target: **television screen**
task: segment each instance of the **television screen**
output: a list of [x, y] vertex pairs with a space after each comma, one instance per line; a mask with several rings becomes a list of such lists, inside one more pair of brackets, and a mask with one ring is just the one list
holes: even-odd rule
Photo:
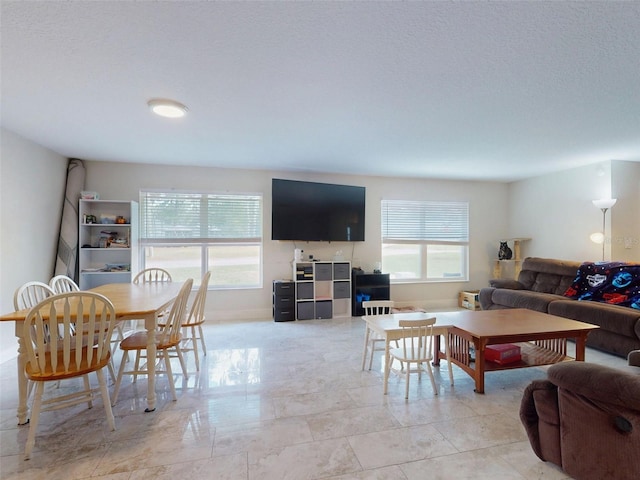
[[364, 241], [365, 211], [365, 187], [276, 179], [272, 179], [272, 240], [327, 241]]

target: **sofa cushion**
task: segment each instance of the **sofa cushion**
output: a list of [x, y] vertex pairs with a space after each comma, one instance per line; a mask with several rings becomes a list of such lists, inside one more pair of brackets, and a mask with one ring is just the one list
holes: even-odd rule
[[493, 303], [509, 308], [523, 308], [547, 313], [549, 304], [554, 301], [563, 298], [559, 296], [547, 293], [543, 293], [526, 290], [495, 289], [492, 294], [492, 299]]
[[640, 338], [640, 311], [634, 309], [609, 305], [595, 302], [587, 302], [563, 299], [559, 299], [549, 304], [548, 309], [548, 313], [554, 315], [597, 325], [605, 330], [629, 337], [633, 337]]
[[518, 277], [518, 281], [523, 284], [525, 289], [543, 293], [551, 293], [562, 296], [575, 279], [580, 263], [568, 261], [533, 257], [528, 257], [523, 262], [521, 271]]

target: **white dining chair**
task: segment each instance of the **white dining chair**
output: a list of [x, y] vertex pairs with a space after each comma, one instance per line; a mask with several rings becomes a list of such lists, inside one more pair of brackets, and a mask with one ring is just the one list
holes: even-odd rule
[[196, 365], [196, 370], [200, 371], [198, 344], [199, 339], [203, 353], [206, 357], [206, 345], [202, 326], [205, 324], [205, 308], [209, 281], [212, 273], [208, 270], [202, 278], [201, 283], [192, 303], [182, 324], [183, 338], [181, 347], [183, 352], [193, 351]]
[[[27, 363], [25, 369], [25, 374], [30, 382], [36, 385], [24, 458], [29, 459], [35, 443], [35, 437], [41, 412], [59, 409], [85, 403], [91, 408], [94, 392], [90, 384], [89, 373], [96, 372], [107, 419], [110, 429], [115, 431], [115, 422], [103, 369], [109, 365], [111, 355], [109, 343], [115, 321], [115, 311], [111, 302], [102, 295], [90, 292], [70, 292], [48, 297], [36, 305], [29, 311], [24, 322]], [[46, 382], [57, 382], [76, 377], [83, 377], [83, 390], [43, 398], [44, 386]], [[50, 335], [50, 331], [58, 331], [60, 335]]]
[[49, 286], [54, 290], [56, 294], [76, 291], [80, 291], [79, 286], [71, 278], [66, 275], [57, 275], [52, 278], [49, 282]]
[[[125, 374], [134, 376], [134, 382], [138, 375], [148, 375], [147, 362], [155, 362], [159, 364], [156, 370], [155, 374], [167, 374], [173, 401], [177, 400], [171, 364], [171, 354], [175, 355], [179, 359], [185, 380], [187, 376], [186, 367], [180, 346], [182, 338], [181, 329], [182, 322], [185, 316], [188, 297], [191, 291], [193, 280], [189, 278], [184, 284], [172, 305], [165, 323], [155, 331], [156, 347], [156, 358], [147, 358], [147, 345], [148, 339], [146, 331], [137, 331], [120, 342], [120, 348], [123, 353], [113, 394], [113, 404], [115, 405], [120, 391], [122, 379]], [[133, 370], [125, 371], [128, 356], [131, 351], [137, 352]], [[164, 369], [159, 366], [164, 362]]]

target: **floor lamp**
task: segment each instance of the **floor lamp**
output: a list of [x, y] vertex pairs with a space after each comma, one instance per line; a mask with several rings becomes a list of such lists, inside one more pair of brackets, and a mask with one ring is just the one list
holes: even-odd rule
[[[605, 222], [606, 218], [606, 213], [608, 209], [614, 206], [618, 199], [610, 199], [603, 199], [593, 200], [592, 202], [597, 208], [601, 209], [603, 215], [602, 224], [602, 261], [606, 260], [605, 259], [605, 247], [606, 239], [605, 230], [606, 226]], [[599, 237], [599, 235], [596, 234], [592, 235], [592, 241], [595, 235]]]

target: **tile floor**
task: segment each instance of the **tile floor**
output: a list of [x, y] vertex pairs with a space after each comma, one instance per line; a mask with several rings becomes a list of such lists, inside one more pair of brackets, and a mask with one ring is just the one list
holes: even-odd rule
[[[404, 380], [392, 376], [387, 397], [382, 394], [381, 353], [377, 353], [373, 371], [360, 371], [364, 325], [358, 318], [276, 323], [269, 321], [218, 323], [206, 325], [208, 351], [199, 374], [192, 374], [187, 381], [177, 374], [178, 402], [171, 402], [166, 379], [159, 377], [157, 412], [144, 414], [146, 382], [142, 377], [135, 385], [125, 376], [118, 404], [114, 408], [117, 431], [108, 431], [100, 398], [89, 411], [84, 405], [42, 414], [32, 460], [21, 459], [28, 428], [16, 425], [15, 409], [17, 401], [15, 361], [0, 364], [0, 479], [37, 479], [66, 480], [92, 478], [123, 480], [178, 478], [250, 480], [355, 479], [560, 479], [569, 478], [554, 466], [539, 461], [532, 452], [517, 414], [523, 389], [533, 379], [546, 376], [543, 367], [490, 373], [486, 376], [486, 395], [474, 394], [472, 379], [454, 366], [455, 387], [449, 385], [446, 364], [435, 370], [439, 393], [436, 397], [426, 376], [421, 383], [412, 378], [409, 401], [404, 400]], [[625, 364], [625, 360], [588, 349], [587, 360], [616, 366]], [[74, 380], [63, 383], [62, 388], [73, 388]], [[189, 354], [189, 370], [194, 370], [193, 356]]]

